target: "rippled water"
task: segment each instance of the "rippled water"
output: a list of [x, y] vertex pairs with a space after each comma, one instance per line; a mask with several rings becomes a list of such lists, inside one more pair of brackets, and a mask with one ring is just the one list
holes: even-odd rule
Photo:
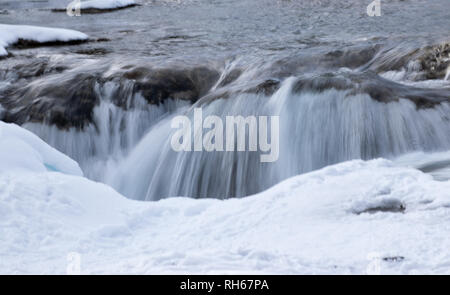
[[[48, 10], [57, 7], [63, 7], [71, 1], [63, 0], [4, 1], [0, 0], [0, 23], [37, 25], [70, 28], [84, 32], [95, 38], [108, 38], [112, 41], [99, 44], [87, 44], [82, 47], [102, 47], [121, 57], [133, 58], [139, 56], [160, 60], [168, 58], [185, 59], [214, 59], [238, 55], [261, 56], [265, 57], [295, 54], [305, 51], [314, 51], [332, 48], [341, 48], [359, 42], [375, 42], [382, 38], [396, 43], [405, 42], [429, 42], [449, 38], [450, 12], [450, 0], [385, 0], [381, 1], [382, 17], [369, 17], [366, 13], [366, 7], [372, 1], [366, 0], [334, 1], [330, 0], [187, 0], [172, 1], [166, 0], [138, 1], [142, 6], [104, 14], [86, 14], [79, 17], [70, 17], [63, 13], [53, 13]], [[64, 52], [74, 50], [73, 48], [58, 48], [51, 51]]]

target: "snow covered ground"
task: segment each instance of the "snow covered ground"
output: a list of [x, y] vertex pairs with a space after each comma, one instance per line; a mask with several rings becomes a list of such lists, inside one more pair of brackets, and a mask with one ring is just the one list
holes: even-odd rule
[[29, 41], [33, 41], [38, 43], [57, 42], [82, 41], [89, 39], [86, 34], [76, 31], [67, 29], [51, 28], [22, 25], [14, 25], [0, 24], [0, 57], [9, 54], [5, 48], [16, 43], [21, 39]]
[[[404, 273], [450, 273], [450, 182], [437, 182], [429, 176], [411, 168], [401, 168], [386, 160], [352, 161], [328, 167], [319, 171], [291, 178], [260, 194], [241, 199], [220, 200], [206, 199], [171, 198], [156, 202], [142, 202], [126, 199], [109, 187], [83, 178], [71, 160], [50, 148], [30, 133], [16, 126], [1, 123], [0, 131], [0, 274], [63, 274], [78, 267], [72, 265], [80, 260], [81, 274], [142, 273], [156, 274], [171, 273], [195, 274], [264, 273], [288, 274], [309, 273], [325, 274]], [[20, 161], [20, 157], [42, 163], [29, 169]], [[44, 169], [49, 164], [56, 169]]]

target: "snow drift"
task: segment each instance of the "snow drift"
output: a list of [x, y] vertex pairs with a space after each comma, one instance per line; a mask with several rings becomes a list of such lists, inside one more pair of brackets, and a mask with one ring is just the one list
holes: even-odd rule
[[67, 156], [59, 152], [42, 141], [39, 137], [28, 131], [14, 124], [6, 124], [0, 120], [0, 172], [6, 172], [18, 170], [23, 171], [33, 172], [56, 171], [73, 175], [82, 176], [83, 174], [78, 164]]
[[81, 41], [86, 41], [89, 37], [85, 34], [77, 31], [66, 29], [51, 28], [22, 25], [14, 25], [0, 24], [0, 57], [9, 55], [5, 48], [22, 40], [30, 41], [36, 43], [62, 42]]
[[89, 1], [82, 1], [80, 7], [82, 10], [87, 9], [114, 9], [126, 7], [134, 5], [137, 3], [133, 0], [91, 0]]
[[[380, 159], [367, 162], [357, 160], [343, 163], [289, 179], [260, 194], [241, 199], [218, 200], [206, 199], [171, 198], [156, 202], [142, 202], [126, 199], [108, 186], [77, 176], [32, 169], [26, 171], [19, 161], [3, 162], [6, 157], [29, 157], [30, 152], [45, 155], [46, 159], [58, 158], [66, 165], [73, 163], [26, 131], [14, 125], [2, 124], [2, 168], [0, 172], [0, 274], [20, 273], [59, 274], [67, 272], [69, 254], [75, 252], [81, 256], [81, 274], [122, 273], [209, 273], [343, 273], [360, 274], [376, 268], [382, 273], [449, 273], [450, 258], [448, 237], [450, 217], [450, 182], [436, 182], [432, 177], [414, 169], [397, 167], [389, 161]], [[26, 142], [29, 150], [13, 145], [4, 145], [5, 139]]]

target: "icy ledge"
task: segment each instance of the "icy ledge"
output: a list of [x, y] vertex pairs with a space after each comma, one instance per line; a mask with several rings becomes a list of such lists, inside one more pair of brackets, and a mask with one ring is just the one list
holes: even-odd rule
[[0, 57], [9, 55], [8, 54], [6, 47], [22, 42], [31, 43], [35, 45], [39, 44], [54, 43], [61, 43], [80, 42], [87, 41], [89, 37], [85, 34], [77, 31], [67, 29], [51, 28], [22, 25], [12, 25], [0, 24]]

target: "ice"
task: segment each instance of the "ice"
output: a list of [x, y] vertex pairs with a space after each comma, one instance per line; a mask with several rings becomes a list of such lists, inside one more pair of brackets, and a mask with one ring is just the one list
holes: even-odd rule
[[56, 41], [60, 42], [64, 42], [86, 40], [89, 38], [86, 34], [76, 31], [68, 29], [50, 28], [34, 26], [22, 25], [14, 25], [0, 24], [0, 56], [6, 56], [8, 53], [5, 48], [19, 41], [19, 39], [41, 43], [52, 42]]

